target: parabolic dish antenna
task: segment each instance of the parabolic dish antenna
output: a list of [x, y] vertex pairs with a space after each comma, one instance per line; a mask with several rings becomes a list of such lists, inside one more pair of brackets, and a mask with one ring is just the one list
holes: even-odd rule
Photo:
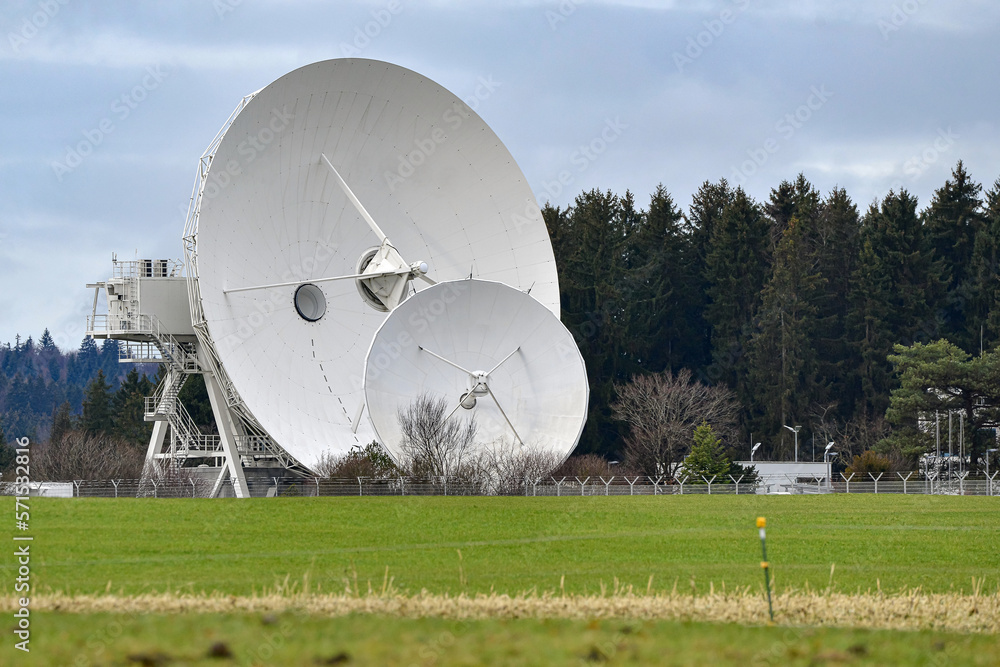
[[576, 446], [586, 420], [589, 390], [584, 361], [572, 336], [553, 313], [528, 294], [501, 283], [478, 280], [462, 280], [438, 284], [409, 298], [392, 312], [375, 335], [365, 363], [365, 390], [370, 420], [381, 441], [398, 462], [405, 455], [399, 416], [422, 396], [445, 403], [447, 419], [468, 419], [474, 415], [478, 428], [476, 446], [509, 445], [531, 451], [549, 452], [564, 460]]
[[210, 161], [195, 212], [193, 312], [200, 307], [211, 351], [228, 380], [230, 403], [235, 399], [290, 456], [312, 468], [324, 453], [341, 454], [374, 438], [367, 421], [361, 419], [364, 359], [374, 335], [392, 309], [434, 283], [476, 276], [527, 291], [554, 319], [560, 314], [556, 267], [548, 234], [529, 186], [509, 152], [481, 118], [453, 94], [418, 73], [387, 63], [358, 58], [314, 63], [287, 74], [257, 93], [233, 119]]

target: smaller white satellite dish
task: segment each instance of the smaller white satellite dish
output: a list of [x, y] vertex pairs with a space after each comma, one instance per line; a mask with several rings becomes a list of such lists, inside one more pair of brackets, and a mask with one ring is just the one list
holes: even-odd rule
[[398, 462], [405, 458], [399, 416], [421, 397], [445, 401], [447, 419], [477, 419], [476, 447], [493, 447], [505, 443], [534, 451], [551, 453], [564, 460], [577, 445], [586, 420], [589, 391], [584, 361], [571, 334], [550, 310], [524, 292], [498, 282], [468, 279], [441, 283], [413, 294], [392, 311], [375, 335], [365, 361], [364, 390], [370, 421], [380, 441]]

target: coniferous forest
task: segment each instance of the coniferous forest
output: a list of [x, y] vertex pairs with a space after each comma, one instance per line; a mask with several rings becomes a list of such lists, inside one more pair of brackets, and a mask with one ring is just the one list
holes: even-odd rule
[[[543, 208], [558, 263], [564, 323], [574, 333], [586, 361], [592, 388], [588, 424], [577, 452], [619, 456], [626, 429], [612, 414], [617, 388], [638, 374], [691, 370], [694, 381], [731, 388], [740, 406], [739, 427], [728, 445], [734, 455], [747, 457], [752, 442], [764, 443], [758, 459], [790, 459], [794, 435], [782, 426], [799, 426], [800, 459], [809, 460], [831, 440], [848, 456], [872, 449], [911, 460], [930, 443], [915, 430], [916, 405], [900, 394], [902, 360], [891, 358], [900, 346], [911, 346], [940, 367], [945, 356], [983, 386], [955, 400], [930, 401], [920, 409], [959, 408], [971, 395], [976, 401], [979, 432], [971, 433], [973, 456], [982, 453], [996, 415], [981, 416], [996, 403], [998, 376], [986, 377], [991, 355], [973, 369], [971, 359], [994, 349], [1000, 341], [1000, 179], [986, 190], [959, 163], [923, 209], [907, 190], [890, 191], [882, 200], [859, 207], [842, 188], [821, 194], [803, 175], [775, 186], [766, 201], [757, 201], [724, 180], [703, 183], [685, 212], [662, 185], [644, 206], [629, 193], [583, 192], [569, 208]], [[945, 388], [970, 378], [942, 378], [938, 385]], [[924, 346], [943, 339], [951, 345], [924, 350]], [[894, 429], [913, 437], [892, 437]]]
[[[1000, 411], [1000, 286], [1000, 179], [985, 189], [958, 163], [930, 201], [922, 205], [906, 190], [888, 192], [881, 201], [858, 205], [843, 188], [821, 193], [802, 175], [773, 187], [766, 201], [757, 201], [725, 180], [703, 183], [685, 210], [662, 185], [645, 202], [637, 202], [632, 193], [582, 192], [569, 207], [543, 207], [558, 266], [563, 320], [580, 346], [590, 378], [591, 397], [588, 423], [576, 453], [621, 458], [629, 428], [614, 415], [621, 388], [637, 375], [669, 373], [703, 385], [729, 388], [738, 403], [738, 422], [725, 443], [734, 456], [747, 456], [752, 442], [764, 443], [758, 459], [791, 458], [794, 436], [784, 425], [799, 425], [800, 459], [808, 460], [830, 440], [847, 456], [873, 450], [912, 461], [930, 443], [915, 425], [918, 410], [966, 408], [974, 457], [995, 439], [993, 407]], [[46, 331], [37, 343], [28, 337], [0, 347], [0, 416], [7, 439], [24, 435], [44, 440], [68, 427], [113, 434], [143, 444], [148, 435], [140, 397], [151, 393], [156, 370], [119, 364], [116, 342], [84, 340], [77, 352], [60, 352]], [[187, 394], [202, 422], [211, 418], [194, 387]], [[940, 376], [924, 382], [931, 366]], [[942, 395], [962, 386], [961, 396]]]

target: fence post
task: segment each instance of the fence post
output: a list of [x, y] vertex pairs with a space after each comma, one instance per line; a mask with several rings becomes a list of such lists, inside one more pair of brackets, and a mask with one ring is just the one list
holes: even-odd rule
[[624, 478], [629, 485], [630, 487], [630, 496], [634, 495], [634, 485], [638, 480], [641, 476], [637, 476], [631, 481], [629, 481], [627, 476], [624, 476]]
[[118, 498], [118, 487], [119, 483], [123, 480], [112, 480], [113, 485], [114, 483], [115, 493], [115, 498]]
[[444, 496], [447, 496], [447, 475], [443, 475], [442, 478], [443, 482]]
[[993, 481], [1000, 472], [996, 472], [991, 476], [987, 476], [987, 495], [993, 495]]
[[195, 498], [196, 490], [196, 481], [192, 478], [190, 478], [189, 481], [191, 483], [192, 487], [192, 498]]
[[849, 486], [850, 480], [854, 477], [856, 473], [851, 473], [850, 477], [845, 477], [843, 473], [840, 473], [841, 477], [845, 480], [846, 486], [846, 493], [848, 494], [850, 493]]
[[870, 472], [869, 471], [869, 476], [873, 479], [875, 484], [874, 488], [874, 492], [877, 496], [878, 491], [877, 488], [877, 483], [881, 477], [885, 473], [879, 473], [879, 475], [877, 478]]
[[957, 473], [959, 479], [960, 489], [960, 495], [965, 495], [964, 490], [964, 479], [969, 475], [969, 471]]
[[604, 495], [608, 496], [609, 494], [609, 486], [612, 481], [613, 481], [614, 477], [613, 475], [609, 480], [605, 481], [603, 477], [603, 476], [600, 477], [601, 481], [605, 484], [606, 490], [606, 494]]
[[739, 479], [736, 479], [731, 476], [733, 475], [729, 475], [730, 479], [734, 482], [736, 490], [736, 495], [739, 495], [739, 484], [745, 475], [741, 475]]
[[654, 482], [650, 476], [649, 480], [653, 483], [654, 489], [654, 495], [658, 495], [659, 486], [662, 481], [663, 477], [662, 475], [657, 477]]
[[555, 480], [554, 477], [551, 477], [552, 481], [556, 484], [557, 493], [557, 497], [562, 495], [561, 494], [561, 486], [564, 482], [566, 478], [565, 476], [558, 481]]
[[716, 478], [718, 476], [714, 474], [712, 480], [706, 480], [706, 479], [702, 474], [701, 477], [707, 483], [708, 487], [708, 495], [711, 495], [711, 488], [712, 484]]
[[590, 475], [581, 482], [579, 478], [580, 477], [575, 477], [576, 481], [581, 484], [581, 496], [585, 495], [585, 486], [588, 481], [589, 481], [590, 477]]
[[797, 485], [798, 474], [788, 474], [784, 474], [786, 479], [789, 483], [790, 493], [795, 493]]
[[680, 488], [680, 495], [683, 495], [683, 488], [686, 481], [688, 477], [686, 474], [682, 479], [677, 480], [679, 484]]
[[156, 481], [154, 480], [152, 480], [152, 482], [154, 490], [154, 498], [157, 498], [157, 488], [158, 486]]
[[819, 477], [814, 474], [814, 478], [817, 484], [817, 494], [821, 494], [821, 479], [823, 479]]
[[897, 472], [897, 476], [901, 478], [903, 482], [903, 491], [905, 496], [907, 493], [907, 480], [912, 476], [913, 472], [908, 473], [908, 474], [904, 479], [901, 473]]
[[318, 476], [314, 478], [316, 485], [316, 497], [320, 497], [320, 491], [319, 478]]

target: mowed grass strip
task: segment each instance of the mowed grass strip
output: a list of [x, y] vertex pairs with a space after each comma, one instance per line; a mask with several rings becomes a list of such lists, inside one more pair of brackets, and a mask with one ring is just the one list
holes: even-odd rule
[[[974, 578], [984, 594], [1000, 589], [1000, 498], [873, 495], [775, 496], [564, 497], [560, 498], [489, 497], [289, 498], [237, 500], [165, 499], [31, 499], [32, 552], [31, 569], [35, 591], [61, 591], [68, 594], [177, 592], [215, 592], [244, 596], [272, 588], [285, 581], [307, 582], [311, 592], [329, 593], [380, 587], [387, 576], [400, 593], [471, 594], [495, 592], [515, 595], [530, 590], [594, 595], [617, 584], [640, 591], [682, 591], [696, 594], [761, 584], [760, 546], [753, 520], [760, 515], [768, 518], [768, 554], [778, 590], [893, 591], [919, 588], [927, 593], [971, 591]], [[10, 556], [3, 560], [3, 592], [13, 593], [15, 564]]]
[[147, 664], [221, 665], [445, 665], [456, 666], [501, 665], [754, 665], [996, 665], [1000, 659], [1000, 649], [995, 636], [954, 634], [934, 631], [912, 632], [793, 627], [757, 627], [729, 624], [603, 619], [584, 620], [550, 619], [459, 620], [435, 618], [401, 618], [362, 614], [333, 618], [298, 613], [266, 614], [68, 614], [47, 612], [33, 614], [30, 660], [8, 641], [0, 643], [0, 664], [97, 665]]

